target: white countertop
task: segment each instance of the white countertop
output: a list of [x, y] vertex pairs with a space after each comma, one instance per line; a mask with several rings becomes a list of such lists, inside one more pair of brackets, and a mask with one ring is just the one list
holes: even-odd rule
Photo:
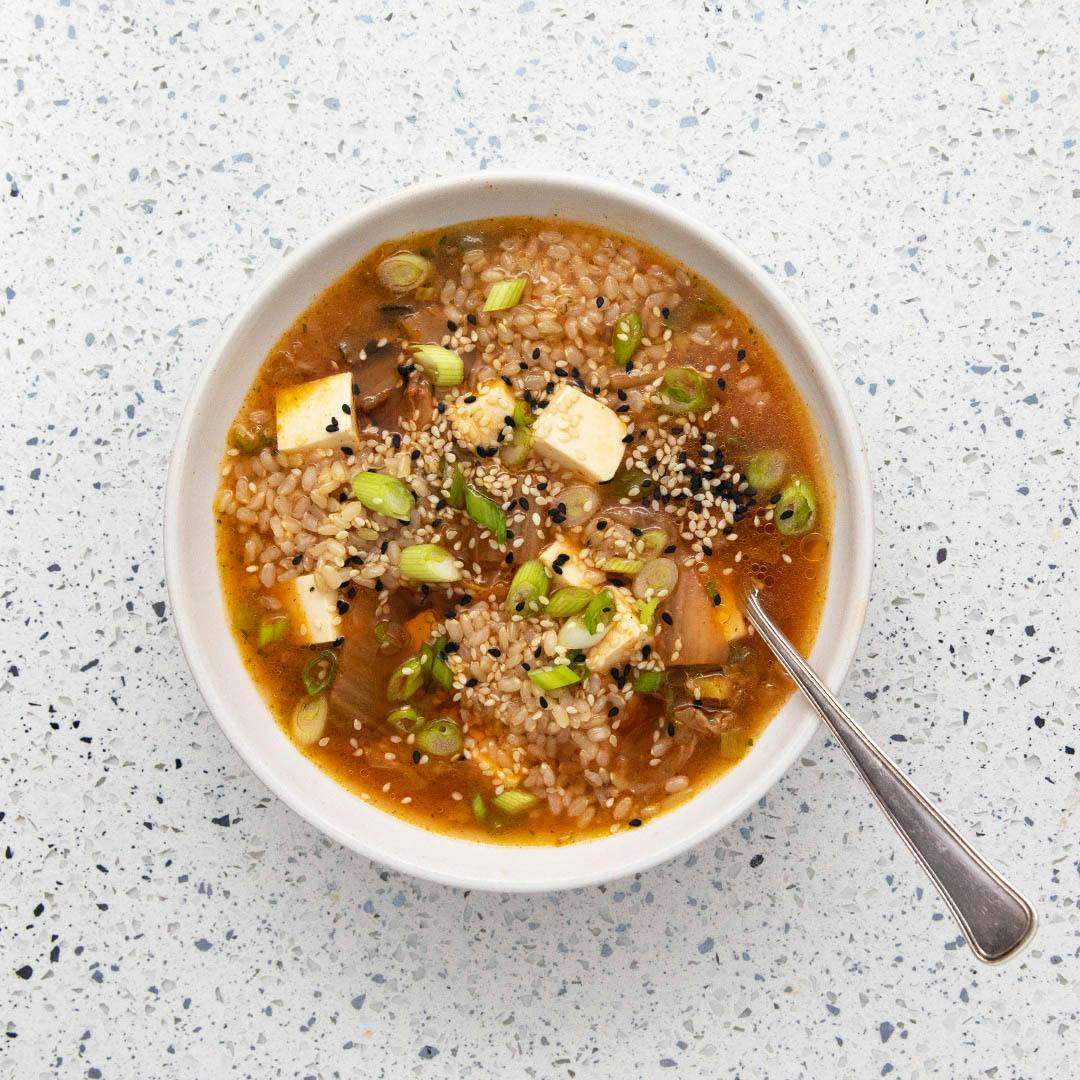
[[[1066, 3], [723, 3], [318, 3], [41, 3], [14, 3], [1, 33], [0, 356], [6, 378], [0, 420], [0, 595], [2, 599], [0, 894], [0, 1075], [39, 1077], [416, 1077], [1065, 1078], [1076, 1073], [1080, 951], [1078, 808], [1077, 452], [1080, 15]], [[877, 570], [867, 629], [842, 696], [896, 757], [1035, 903], [1043, 923], [1030, 952], [1002, 969], [978, 968], [934, 894], [823, 734], [753, 813], [680, 861], [606, 887], [534, 898], [458, 893], [388, 872], [322, 838], [269, 794], [237, 758], [200, 702], [170, 624], [161, 562], [161, 499], [170, 441], [188, 391], [227, 317], [288, 251], [348, 208], [422, 178], [506, 166], [566, 169], [636, 184], [719, 226], [764, 264], [819, 328], [855, 404], [870, 452], [877, 504]]]

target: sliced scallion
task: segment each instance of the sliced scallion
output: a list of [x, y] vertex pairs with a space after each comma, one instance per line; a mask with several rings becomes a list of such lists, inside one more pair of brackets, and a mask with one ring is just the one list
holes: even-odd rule
[[483, 823], [487, 820], [488, 814], [488, 810], [486, 802], [481, 794], [477, 793], [471, 797], [470, 803], [473, 814], [477, 822]]
[[464, 379], [464, 366], [461, 357], [454, 351], [437, 344], [411, 344], [409, 348], [410, 355], [422, 368], [434, 386], [452, 386], [461, 384]]
[[679, 573], [677, 564], [670, 558], [656, 558], [648, 561], [637, 575], [632, 586], [634, 595], [640, 599], [661, 598], [671, 595], [677, 585]]
[[279, 614], [266, 617], [259, 623], [257, 638], [257, 645], [261, 651], [279, 642], [284, 637], [288, 627], [288, 618], [284, 615]]
[[415, 744], [423, 753], [442, 758], [450, 758], [460, 753], [464, 744], [461, 730], [453, 721], [442, 719], [430, 723], [419, 729], [415, 735]]
[[679, 302], [669, 313], [665, 321], [668, 328], [674, 331], [680, 331], [687, 330], [716, 314], [722, 314], [723, 310], [719, 305], [699, 297], [690, 297]]
[[582, 681], [582, 674], [569, 665], [553, 665], [548, 667], [532, 670], [528, 674], [531, 681], [541, 690], [552, 691], [574, 685]]
[[535, 559], [526, 562], [519, 566], [511, 582], [505, 602], [506, 610], [511, 616], [517, 614], [524, 616], [534, 614], [541, 609], [541, 598], [547, 596], [550, 584], [546, 568], [542, 561]]
[[651, 630], [654, 621], [657, 608], [662, 600], [658, 597], [654, 597], [648, 600], [640, 600], [637, 605], [637, 615], [639, 624], [646, 629]]
[[584, 624], [583, 615], [579, 614], [568, 618], [561, 626], [556, 640], [560, 646], [569, 651], [585, 651], [591, 648], [603, 638], [607, 631], [607, 625], [599, 626], [591, 632]]
[[515, 426], [511, 438], [501, 444], [499, 454], [501, 461], [507, 468], [516, 469], [523, 465], [527, 459], [531, 450], [533, 438], [531, 429], [527, 426]]
[[605, 589], [592, 597], [582, 616], [583, 624], [590, 634], [595, 633], [602, 625], [606, 625], [610, 621], [615, 609], [614, 598], [609, 590]]
[[654, 492], [656, 485], [655, 480], [641, 468], [640, 467], [621, 468], [606, 486], [609, 492], [616, 497], [621, 498], [644, 499], [649, 498]]
[[694, 369], [686, 367], [668, 369], [663, 378], [660, 391], [665, 403], [665, 407], [671, 412], [680, 414], [691, 413], [698, 413], [704, 410], [708, 403], [708, 397], [705, 381], [702, 375]]
[[444, 494], [445, 501], [455, 509], [464, 509], [467, 485], [464, 475], [458, 464], [449, 467], [449, 473]]
[[613, 357], [616, 364], [624, 365], [633, 357], [641, 343], [643, 335], [643, 324], [640, 316], [635, 310], [621, 314], [616, 320], [613, 327]]
[[358, 473], [352, 477], [352, 487], [355, 497], [365, 508], [401, 521], [409, 521], [415, 506], [415, 495], [400, 478], [369, 471]]
[[387, 620], [383, 620], [375, 624], [373, 632], [379, 651], [385, 654], [391, 654], [404, 648], [408, 641], [408, 633], [401, 624]]
[[416, 731], [424, 722], [424, 717], [413, 706], [402, 706], [391, 711], [386, 718], [387, 722], [396, 729], [406, 734]]
[[324, 694], [300, 700], [297, 705], [292, 718], [292, 733], [298, 743], [307, 746], [317, 743], [323, 736], [326, 728], [328, 713], [328, 701]]
[[507, 513], [497, 504], [468, 484], [465, 493], [465, 509], [470, 518], [479, 525], [493, 534], [500, 544], [505, 544], [507, 537]]
[[571, 528], [584, 524], [596, 513], [600, 505], [600, 498], [596, 489], [586, 484], [572, 484], [558, 494], [556, 505], [560, 512], [561, 518], [560, 523]]
[[817, 502], [812, 485], [806, 479], [795, 479], [783, 488], [774, 509], [774, 516], [777, 530], [783, 535], [796, 536], [806, 533], [814, 526], [816, 519]]
[[642, 553], [648, 558], [659, 556], [670, 544], [670, 537], [662, 528], [654, 527], [645, 530], [641, 538]]
[[645, 565], [644, 560], [627, 558], [613, 558], [605, 561], [602, 568], [606, 573], [618, 575], [633, 576], [639, 573]]
[[420, 656], [414, 656], [400, 665], [391, 675], [387, 684], [386, 695], [389, 701], [405, 701], [414, 696], [424, 685], [426, 673]]
[[322, 650], [309, 659], [302, 672], [302, 679], [305, 689], [309, 695], [314, 696], [329, 688], [333, 682], [338, 668], [338, 654], [332, 650]]
[[492, 285], [485, 302], [483, 310], [487, 312], [506, 310], [515, 306], [520, 302], [528, 279], [525, 276], [496, 282]]
[[516, 815], [524, 812], [539, 804], [539, 799], [536, 795], [519, 788], [505, 790], [492, 798], [492, 806], [500, 812], [511, 815]]
[[403, 293], [413, 290], [428, 280], [433, 270], [431, 262], [423, 256], [409, 252], [401, 251], [390, 256], [382, 261], [376, 269], [376, 275], [380, 283], [386, 288], [397, 293]]
[[557, 590], [550, 598], [544, 609], [546, 615], [555, 618], [566, 618], [580, 613], [588, 604], [592, 596], [591, 591], [585, 588], [576, 586], [566, 586]]
[[402, 577], [412, 581], [435, 583], [449, 583], [460, 579], [462, 575], [456, 560], [452, 554], [444, 548], [435, 544], [426, 543], [407, 546], [401, 551], [399, 569]]
[[640, 672], [635, 679], [633, 686], [633, 690], [637, 693], [655, 693], [660, 689], [664, 682], [664, 673], [660, 671], [649, 670]]
[[431, 647], [432, 654], [430, 672], [432, 680], [436, 686], [447, 691], [453, 687], [453, 676], [452, 671], [445, 659], [445, 650], [449, 640], [444, 636], [440, 636]]
[[744, 475], [749, 484], [755, 489], [761, 491], [769, 491], [779, 486], [783, 479], [786, 469], [786, 456], [781, 450], [765, 450], [754, 454], [747, 463]]

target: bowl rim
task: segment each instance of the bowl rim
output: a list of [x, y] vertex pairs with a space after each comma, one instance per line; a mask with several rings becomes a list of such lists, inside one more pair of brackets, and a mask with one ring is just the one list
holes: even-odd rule
[[[584, 887], [624, 877], [670, 861], [742, 817], [794, 764], [820, 726], [816, 717], [792, 735], [784, 750], [771, 758], [759, 777], [727, 809], [654, 850], [621, 859], [615, 867], [598, 858], [594, 867], [571, 874], [512, 881], [464, 869], [441, 870], [347, 830], [273, 773], [268, 764], [248, 753], [239, 726], [232, 719], [229, 702], [215, 691], [197, 632], [198, 613], [182, 586], [181, 532], [183, 475], [196, 419], [209, 406], [207, 391], [248, 321], [309, 260], [360, 229], [369, 221], [431, 196], [475, 195], [477, 187], [501, 185], [551, 187], [617, 204], [688, 232], [737, 267], [764, 302], [776, 309], [808, 358], [808, 365], [837, 420], [835, 457], [844, 459], [852, 484], [843, 494], [853, 509], [852, 559], [846, 576], [858, 610], [846, 612], [841, 635], [832, 642], [829, 673], [835, 692], [848, 673], [864, 627], [871, 586], [874, 552], [872, 490], [868, 454], [850, 401], [830, 357], [802, 310], [748, 254], [711, 224], [638, 189], [605, 180], [556, 171], [509, 169], [454, 174], [377, 197], [329, 223], [270, 269], [224, 323], [217, 341], [195, 379], [176, 430], [165, 488], [163, 533], [166, 586], [181, 649], [205, 704], [239, 757], [278, 798], [322, 833], [380, 865], [451, 887], [502, 892], [542, 892]], [[616, 837], [600, 836], [571, 846], [610, 844]], [[490, 845], [454, 838], [464, 846], [487, 849], [514, 845]], [[589, 221], [587, 211], [563, 214], [567, 221]], [[516, 849], [546, 850], [549, 844]], [[695, 801], [717, 780], [688, 800]], [[408, 826], [429, 834], [421, 825]]]

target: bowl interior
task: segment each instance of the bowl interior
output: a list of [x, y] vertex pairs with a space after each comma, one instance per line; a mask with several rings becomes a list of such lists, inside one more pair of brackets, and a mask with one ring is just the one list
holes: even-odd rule
[[244, 668], [230, 632], [217, 576], [212, 506], [227, 429], [266, 353], [299, 312], [374, 245], [403, 234], [477, 218], [527, 214], [558, 217], [609, 227], [654, 245], [718, 284], [770, 340], [808, 404], [832, 475], [836, 499], [829, 590], [812, 659], [828, 685], [839, 686], [854, 654], [868, 599], [871, 552], [870, 494], [865, 459], [852, 414], [830, 364], [806, 322], [760, 269], [723, 237], [673, 209], [631, 191], [569, 177], [491, 174], [452, 180], [404, 192], [344, 219], [291, 257], [243, 307], [202, 372], [183, 419], [173, 455], [166, 502], [166, 569], [172, 606], [184, 652], [209, 707], [237, 751], [273, 791], [326, 834], [380, 862], [429, 879], [467, 887], [512, 890], [553, 889], [593, 883], [645, 868], [678, 854], [739, 816], [767, 791], [803, 749], [818, 724], [809, 706], [796, 696], [787, 703], [742, 762], [682, 806], [637, 830], [563, 847], [512, 847], [461, 840], [421, 829], [363, 803], [298, 753], [277, 726]]

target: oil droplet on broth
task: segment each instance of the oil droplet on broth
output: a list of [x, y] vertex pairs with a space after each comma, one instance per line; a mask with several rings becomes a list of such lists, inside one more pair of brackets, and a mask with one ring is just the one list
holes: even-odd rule
[[800, 545], [802, 555], [808, 562], [815, 563], [822, 561], [826, 556], [828, 549], [828, 543], [820, 533], [814, 532], [802, 538]]

